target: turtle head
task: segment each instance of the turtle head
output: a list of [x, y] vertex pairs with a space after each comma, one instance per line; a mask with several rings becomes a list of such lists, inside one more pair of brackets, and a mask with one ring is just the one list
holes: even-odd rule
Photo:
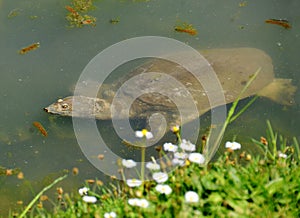
[[63, 116], [67, 116], [87, 118], [93, 118], [106, 120], [107, 119], [111, 119], [110, 104], [106, 100], [98, 98], [95, 98], [83, 96], [69, 96], [62, 99], [59, 99], [54, 103], [43, 109], [48, 113], [55, 114]]

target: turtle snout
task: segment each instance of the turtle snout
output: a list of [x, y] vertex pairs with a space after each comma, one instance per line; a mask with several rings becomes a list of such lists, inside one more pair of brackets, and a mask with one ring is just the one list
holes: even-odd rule
[[42, 109], [48, 113], [49, 109], [48, 111], [48, 108], [44, 108]]

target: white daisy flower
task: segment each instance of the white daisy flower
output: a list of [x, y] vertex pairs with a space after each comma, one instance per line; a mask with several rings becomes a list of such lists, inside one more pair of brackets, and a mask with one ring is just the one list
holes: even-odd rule
[[142, 185], [142, 181], [137, 179], [128, 179], [126, 182], [129, 187], [137, 187], [141, 185]]
[[190, 203], [197, 203], [199, 200], [199, 196], [196, 192], [192, 191], [189, 191], [185, 193], [185, 202]]
[[149, 162], [147, 163], [146, 164], [146, 168], [150, 169], [151, 170], [159, 170], [160, 169], [160, 165], [156, 163]]
[[81, 196], [83, 195], [87, 195], [87, 194], [89, 190], [89, 188], [85, 187], [82, 188], [81, 187], [78, 191]]
[[205, 162], [205, 159], [203, 155], [199, 153], [190, 153], [188, 158], [189, 160], [190, 161], [195, 163], [202, 164]]
[[186, 159], [188, 156], [188, 154], [184, 152], [175, 152], [174, 155], [175, 158], [180, 159]]
[[191, 152], [196, 150], [196, 145], [191, 143], [191, 142], [184, 139], [183, 139], [180, 145], [180, 148], [185, 151], [189, 151]]
[[136, 166], [138, 164], [136, 162], [131, 159], [125, 160], [127, 159], [123, 159], [122, 161], [122, 165], [127, 168], [132, 168]]
[[88, 203], [95, 203], [97, 200], [98, 199], [94, 196], [88, 196], [86, 195], [82, 197], [83, 201], [84, 201]]
[[153, 134], [147, 130], [145, 129], [141, 130], [143, 131], [136, 131], [135, 133], [136, 137], [141, 138], [146, 137], [146, 139], [150, 139], [153, 138]]
[[288, 156], [280, 151], [278, 153], [278, 157], [286, 159], [287, 157]]
[[178, 150], [178, 146], [171, 143], [164, 143], [163, 147], [165, 151], [176, 152]]
[[138, 203], [138, 207], [139, 206], [143, 208], [147, 208], [149, 206], [149, 202], [145, 199], [140, 199]]
[[236, 142], [228, 142], [230, 141], [226, 142], [225, 147], [225, 148], [229, 148], [233, 150], [236, 150], [241, 149], [241, 144], [240, 144]]
[[137, 198], [132, 198], [128, 199], [128, 204], [132, 206], [138, 206], [139, 202], [139, 199]]
[[145, 199], [131, 198], [132, 199], [128, 199], [128, 204], [132, 206], [138, 206], [143, 208], [147, 208], [149, 206], [149, 202]]
[[153, 173], [153, 179], [158, 183], [163, 183], [168, 180], [168, 174], [163, 172], [155, 172], [157, 173]]
[[116, 218], [117, 216], [115, 212], [108, 212], [104, 214], [104, 218]]
[[156, 191], [157, 191], [162, 194], [169, 195], [172, 191], [171, 187], [168, 185], [159, 184], [155, 187]]
[[180, 159], [176, 158], [175, 157], [172, 161], [172, 163], [174, 166], [179, 165], [180, 166], [184, 166], [185, 164], [185, 160]]

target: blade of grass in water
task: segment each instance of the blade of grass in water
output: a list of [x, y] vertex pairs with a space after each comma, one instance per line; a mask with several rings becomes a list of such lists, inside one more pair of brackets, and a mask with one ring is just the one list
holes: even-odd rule
[[43, 188], [35, 197], [27, 206], [20, 216], [18, 217], [21, 218], [25, 216], [25, 215], [28, 211], [40, 197], [44, 192], [48, 190], [56, 184], [61, 181], [67, 177], [67, 175], [63, 175], [65, 176], [60, 177], [55, 180], [49, 185]]
[[207, 150], [210, 146], [209, 147], [209, 143], [207, 143], [206, 152], [206, 163], [208, 163], [211, 159], [214, 154], [218, 148], [221, 142], [223, 136], [228, 125], [232, 122], [239, 116], [255, 101], [257, 97], [253, 99], [245, 106], [235, 115], [234, 114], [239, 101], [244, 93], [248, 88], [253, 81], [254, 81], [261, 69], [262, 68], [258, 68], [257, 70], [250, 79], [245, 86], [238, 96], [236, 100], [233, 103], [230, 109], [229, 110], [227, 117], [219, 134], [213, 144], [212, 148], [209, 150]]
[[230, 123], [232, 122], [242, 114], [247, 108], [251, 106], [254, 101], [260, 96], [256, 95], [255, 97], [250, 100], [247, 104], [248, 105], [246, 105], [234, 116], [230, 119]]
[[300, 158], [300, 151], [298, 150], [300, 150], [298, 142], [296, 137], [293, 137], [294, 147], [295, 145], [296, 157], [298, 161]]
[[271, 142], [271, 146], [273, 146], [272, 149], [273, 155], [273, 159], [275, 159], [275, 155], [277, 154], [277, 133], [274, 134], [271, 124], [269, 120], [267, 120], [268, 133], [270, 134]]

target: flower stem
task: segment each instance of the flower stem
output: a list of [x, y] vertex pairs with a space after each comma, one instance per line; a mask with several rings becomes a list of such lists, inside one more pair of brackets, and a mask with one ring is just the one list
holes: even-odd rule
[[141, 180], [144, 181], [145, 164], [145, 157], [146, 143], [146, 139], [144, 136], [144, 142], [141, 149]]

